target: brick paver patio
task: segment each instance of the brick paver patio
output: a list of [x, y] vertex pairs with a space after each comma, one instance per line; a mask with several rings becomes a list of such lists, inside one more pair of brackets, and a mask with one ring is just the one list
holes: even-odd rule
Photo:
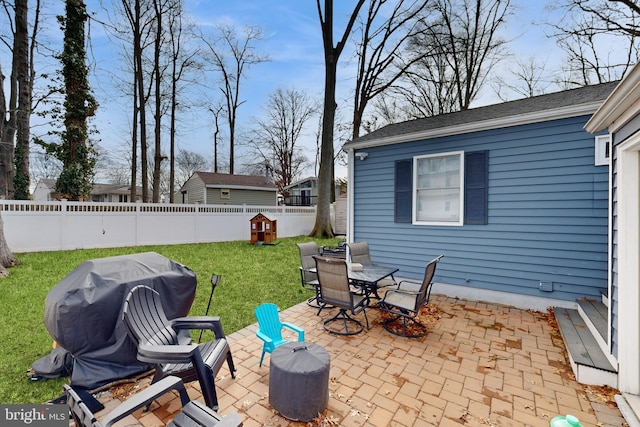
[[[294, 422], [280, 416], [269, 404], [268, 389], [270, 355], [266, 355], [263, 367], [258, 366], [262, 343], [255, 336], [256, 324], [228, 336], [237, 370], [237, 379], [232, 379], [225, 365], [216, 381], [221, 415], [236, 411], [244, 421], [244, 426], [423, 426], [526, 426], [547, 427], [554, 415], [574, 414], [584, 426], [624, 426], [624, 421], [611, 396], [597, 388], [582, 386], [575, 381], [565, 354], [561, 339], [544, 314], [499, 305], [459, 300], [436, 295], [430, 304], [439, 312], [439, 319], [430, 324], [428, 336], [412, 339], [394, 336], [383, 329], [378, 310], [368, 310], [371, 329], [353, 337], [334, 336], [324, 331], [321, 320], [330, 316], [332, 310], [325, 310], [317, 317], [316, 310], [303, 303], [281, 312], [281, 319], [304, 327], [307, 340], [323, 346], [331, 356], [328, 408], [311, 423]], [[181, 406], [177, 395], [169, 394], [152, 405], [152, 412], [139, 411], [122, 425], [163, 426]], [[120, 402], [115, 396], [126, 396], [126, 386], [98, 396], [105, 407], [98, 417]], [[195, 382], [188, 387], [191, 398], [203, 401]], [[138, 382], [137, 390], [150, 382], [147, 378]]]

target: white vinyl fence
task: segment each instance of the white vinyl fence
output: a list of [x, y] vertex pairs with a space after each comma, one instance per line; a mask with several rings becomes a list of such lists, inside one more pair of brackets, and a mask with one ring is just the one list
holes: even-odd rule
[[281, 238], [308, 234], [313, 227], [315, 219], [315, 207], [205, 205], [73, 202], [45, 202], [0, 200], [0, 209], [4, 225], [4, 234], [10, 249], [16, 253], [42, 251], [150, 245], [250, 240], [250, 219], [260, 212], [277, 221], [277, 236]]

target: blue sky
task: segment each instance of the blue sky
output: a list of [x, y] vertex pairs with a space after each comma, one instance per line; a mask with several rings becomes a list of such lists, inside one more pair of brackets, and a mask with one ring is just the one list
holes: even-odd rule
[[[262, 54], [268, 55], [271, 61], [256, 65], [247, 72], [241, 87], [243, 103], [238, 112], [239, 132], [247, 131], [260, 115], [270, 93], [280, 86], [287, 88], [293, 87], [321, 100], [324, 81], [324, 69], [321, 33], [315, 0], [238, 0], [225, 2], [209, 0], [186, 0], [186, 12], [205, 32], [221, 22], [236, 26], [257, 25], [263, 28], [264, 39], [256, 48]], [[132, 79], [122, 62], [122, 44], [108, 36], [96, 22], [90, 28], [91, 38], [92, 88], [100, 105], [94, 123], [99, 131], [100, 144], [110, 155], [123, 161], [130, 137], [130, 100], [119, 87]], [[502, 36], [510, 40], [509, 50], [515, 55], [500, 66], [505, 69], [512, 65], [516, 56], [526, 57], [534, 56], [552, 68], [560, 56], [553, 42], [546, 39], [540, 26], [534, 25], [547, 13], [544, 9], [545, 2], [534, 0], [513, 1], [517, 9], [508, 19], [508, 26]], [[192, 108], [182, 113], [177, 147], [212, 157], [213, 118], [201, 101], [216, 97], [216, 90], [193, 86], [194, 96], [186, 101]], [[350, 116], [351, 91], [354, 84], [354, 62], [350, 43], [343, 53], [338, 71], [338, 101], [346, 118]], [[335, 5], [336, 38], [343, 30], [349, 10], [353, 8], [356, 0], [336, 0]], [[103, 20], [105, 12], [99, 6], [110, 4], [110, 0], [87, 0], [87, 10]], [[306, 151], [313, 154], [317, 121], [310, 123], [305, 136]], [[479, 106], [499, 101], [488, 85], [473, 106]], [[55, 22], [50, 23], [45, 32], [49, 38], [61, 42], [62, 36]], [[346, 176], [346, 170], [339, 167], [337, 176]], [[315, 172], [310, 168], [301, 175], [311, 175]], [[61, 3], [50, 0], [50, 4], [62, 8]], [[6, 59], [2, 59], [6, 71]], [[0, 55], [7, 54], [0, 50]]]
[[[264, 38], [257, 47], [258, 52], [269, 56], [271, 61], [253, 66], [247, 73], [242, 85], [242, 99], [246, 102], [239, 109], [239, 131], [247, 131], [260, 115], [269, 95], [279, 86], [293, 87], [321, 100], [324, 81], [324, 66], [321, 34], [315, 0], [244, 0], [225, 2], [205, 0], [187, 0], [186, 11], [205, 32], [221, 23], [237, 26], [248, 25], [262, 26]], [[112, 86], [119, 77], [113, 75], [113, 64], [118, 61], [117, 49], [113, 49], [113, 41], [97, 37], [99, 29], [94, 32], [92, 41], [96, 58], [116, 54], [115, 58], [108, 60], [99, 59], [96, 65], [96, 72], [101, 83], [94, 85], [95, 95], [102, 100], [96, 123], [100, 131], [101, 145], [105, 147], [122, 147], [128, 139], [129, 115], [121, 106], [131, 102], [120, 92], [114, 91]], [[526, 1], [509, 20], [513, 23], [505, 34], [511, 40], [512, 48], [532, 54], [545, 50], [541, 30], [532, 24], [533, 18], [540, 15], [543, 5], [536, 1]], [[210, 156], [212, 151], [213, 119], [203, 108], [195, 108], [183, 114], [178, 141], [181, 148]], [[342, 112], [346, 117], [350, 117], [351, 92], [354, 82], [354, 61], [349, 44], [343, 54], [338, 76], [338, 102], [343, 107]], [[340, 36], [345, 24], [349, 10], [355, 4], [354, 0], [335, 1], [335, 18], [336, 38]], [[318, 122], [309, 123], [304, 142], [309, 153], [313, 153]], [[487, 89], [476, 105], [498, 102], [491, 90]], [[94, 0], [88, 2], [89, 10], [96, 10], [98, 3]], [[346, 176], [346, 169], [338, 167], [337, 176]], [[313, 169], [308, 169], [302, 176], [314, 175]], [[236, 165], [243, 160], [236, 159]]]
[[[186, 7], [188, 14], [205, 33], [221, 23], [240, 27], [244, 25], [257, 25], [262, 28], [264, 39], [255, 47], [258, 52], [269, 57], [270, 61], [253, 66], [246, 74], [241, 84], [241, 99], [246, 102], [238, 109], [240, 132], [247, 131], [260, 113], [270, 93], [280, 86], [304, 90], [311, 96], [321, 98], [324, 75], [321, 36], [315, 1], [276, 0], [268, 2], [260, 1], [245, 1], [221, 2], [187, 0]], [[101, 104], [96, 119], [102, 147], [116, 147], [112, 152], [119, 151], [128, 139], [130, 113], [121, 106], [128, 106], [131, 101], [120, 91], [113, 88], [124, 73], [116, 71], [121, 69], [119, 47], [114, 48], [114, 40], [103, 35], [99, 28], [92, 35], [93, 54], [95, 58], [95, 72], [93, 89]], [[197, 152], [210, 157], [212, 152], [213, 118], [206, 108], [198, 106], [182, 113], [182, 122], [178, 139], [180, 148]], [[214, 99], [219, 90], [198, 88], [194, 105], [203, 101], [203, 97]], [[310, 124], [305, 140], [313, 153], [315, 121]], [[88, 11], [99, 10], [98, 1], [87, 1]], [[314, 174], [311, 169], [302, 175]], [[242, 159], [236, 159], [237, 165]], [[209, 82], [212, 87], [216, 82]]]

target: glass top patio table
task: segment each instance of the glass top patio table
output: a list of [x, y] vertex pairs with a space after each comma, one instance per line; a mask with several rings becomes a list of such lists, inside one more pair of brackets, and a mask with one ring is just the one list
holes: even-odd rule
[[371, 295], [375, 295], [375, 297], [379, 299], [380, 297], [377, 292], [377, 282], [387, 277], [391, 276], [399, 270], [398, 268], [388, 267], [370, 264], [372, 265], [363, 265], [361, 271], [355, 271], [350, 268], [348, 270], [348, 278], [366, 288], [366, 291]]
[[[374, 295], [377, 299], [381, 299], [377, 291], [377, 282], [390, 276], [400, 270], [398, 268], [388, 267], [371, 264], [367, 265], [362, 265], [361, 270], [352, 270], [349, 263], [346, 263], [348, 267], [348, 279], [358, 285], [364, 288], [367, 295]], [[309, 272], [316, 272], [316, 268], [311, 268]]]

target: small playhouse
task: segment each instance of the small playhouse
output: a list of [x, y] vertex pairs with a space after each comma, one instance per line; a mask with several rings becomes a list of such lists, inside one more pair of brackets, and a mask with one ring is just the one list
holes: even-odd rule
[[273, 244], [277, 239], [277, 220], [266, 216], [262, 213], [260, 213], [250, 219], [251, 235], [250, 244]]

